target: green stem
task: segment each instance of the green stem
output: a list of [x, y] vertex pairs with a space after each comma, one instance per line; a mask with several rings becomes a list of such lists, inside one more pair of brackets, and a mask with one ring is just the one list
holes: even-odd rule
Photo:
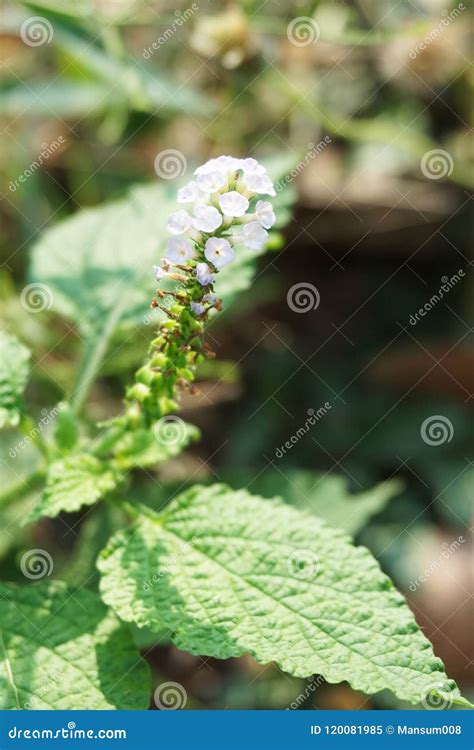
[[25, 478], [12, 485], [0, 495], [0, 508], [6, 506], [15, 501], [22, 498], [42, 484], [44, 482], [46, 475], [46, 471], [42, 470], [37, 471], [32, 473]]
[[49, 459], [49, 448], [46, 442], [43, 438], [38, 428], [29, 416], [23, 416], [20, 422], [19, 427], [21, 431], [38, 449], [45, 459]]

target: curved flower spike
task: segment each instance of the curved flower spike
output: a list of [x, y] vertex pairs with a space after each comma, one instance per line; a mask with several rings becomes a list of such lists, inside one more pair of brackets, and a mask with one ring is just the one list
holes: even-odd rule
[[213, 356], [203, 341], [204, 327], [210, 312], [221, 309], [222, 305], [214, 290], [214, 278], [222, 268], [232, 263], [238, 253], [261, 249], [268, 238], [267, 230], [274, 224], [275, 217], [271, 203], [262, 199], [262, 195], [275, 196], [274, 187], [264, 167], [252, 158], [241, 159], [225, 155], [210, 160], [194, 171], [197, 178], [178, 190], [176, 203], [187, 204], [187, 210], [179, 209], [168, 216], [167, 230], [171, 236], [167, 244], [166, 259], [153, 269], [158, 283], [163, 282], [163, 288], [158, 288], [152, 305], [165, 315], [152, 342], [148, 359], [135, 375], [135, 382], [127, 391], [125, 415], [121, 418], [121, 426], [148, 427], [157, 419], [176, 409], [177, 391], [185, 385], [191, 386], [196, 367], [206, 356]]

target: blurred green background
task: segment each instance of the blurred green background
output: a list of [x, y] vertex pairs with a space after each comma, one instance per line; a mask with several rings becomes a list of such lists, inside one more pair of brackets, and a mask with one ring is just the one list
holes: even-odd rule
[[[469, 67], [469, 8], [462, 3], [356, 0], [352, 2], [212, 2], [178, 3], [108, 0], [57, 2], [2, 2], [0, 92], [1, 148], [0, 313], [2, 327], [18, 334], [34, 351], [35, 368], [27, 396], [38, 416], [43, 405], [57, 403], [74, 383], [80, 343], [76, 329], [50, 311], [36, 315], [23, 308], [18, 297], [27, 282], [28, 251], [60, 219], [124, 195], [134, 183], [164, 182], [157, 170], [158, 156], [170, 148], [183, 156], [188, 168], [220, 153], [285, 159], [300, 167], [289, 181], [297, 193], [296, 209], [282, 239], [260, 260], [254, 284], [213, 322], [208, 338], [218, 357], [199, 372], [200, 395], [183, 400], [183, 417], [201, 428], [202, 442], [158, 472], [141, 472], [133, 480], [143, 499], [155, 505], [188, 481], [223, 481], [267, 495], [280, 494], [299, 503], [318, 498], [319, 513], [332, 502], [328, 477], [341, 476], [354, 493], [394, 476], [403, 480], [403, 489], [357, 533], [406, 595], [422, 628], [467, 696], [473, 696], [471, 557], [469, 542], [474, 476], [472, 442], [472, 280], [469, 273], [472, 72]], [[348, 687], [295, 679], [246, 658], [225, 662], [189, 656], [136, 632], [158, 683], [164, 679], [180, 681], [189, 693], [188, 708], [397, 708], [390, 696], [363, 697]], [[94, 559], [112, 530], [124, 522], [120, 515], [100, 506], [93, 511], [21, 529], [18, 508], [3, 510], [0, 537], [2, 578], [16, 577], [18, 556], [32, 545], [54, 552], [55, 576], [94, 586]], [[117, 413], [125, 385], [146, 351], [152, 327], [143, 325], [115, 335], [86, 409], [91, 423]], [[19, 438], [9, 433], [2, 437], [1, 480], [5, 487], [35, 460], [27, 449], [13, 459], [8, 450]], [[303, 283], [317, 289], [320, 305], [303, 313], [288, 303], [290, 288]], [[327, 401], [331, 406], [313, 428], [280, 458], [278, 449]], [[423, 440], [422, 425], [436, 416], [449, 431], [442, 439]], [[412, 318], [461, 269], [463, 277], [422, 317]]]

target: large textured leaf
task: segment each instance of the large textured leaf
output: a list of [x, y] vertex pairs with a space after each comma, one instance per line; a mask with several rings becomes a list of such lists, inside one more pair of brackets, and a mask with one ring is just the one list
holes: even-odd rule
[[54, 517], [63, 511], [72, 512], [77, 510], [84, 505], [91, 505], [98, 501], [103, 495], [114, 488], [121, 478], [119, 473], [111, 469], [108, 465], [91, 455], [85, 454], [77, 454], [53, 462], [49, 468], [45, 489], [39, 502], [33, 509], [26, 522], [32, 522], [44, 516]]
[[431, 690], [462, 702], [456, 683], [447, 678], [440, 660], [436, 658], [403, 599], [366, 549], [352, 546], [349, 538], [309, 513], [299, 511], [276, 500], [266, 500], [220, 486], [193, 488], [179, 497], [160, 516], [147, 514], [129, 529], [115, 535], [99, 560], [102, 597], [125, 620], [153, 628], [170, 627], [175, 645], [190, 652], [225, 658], [249, 652], [261, 663], [276, 661], [282, 669], [302, 678], [319, 672], [330, 682], [349, 681], [353, 687], [369, 694], [388, 688], [401, 698], [418, 704]]
[[0, 709], [58, 709], [62, 710], [85, 709], [146, 709], [148, 704], [150, 683], [147, 665], [139, 656], [127, 628], [120, 624], [94, 592], [83, 590], [73, 592], [57, 581], [19, 588], [0, 583]]
[[[33, 248], [30, 275], [31, 282], [41, 282], [49, 287], [52, 297], [52, 309], [75, 322], [87, 334], [104, 329], [108, 324], [116, 326], [119, 322], [137, 324], [143, 322], [156, 285], [152, 272], [152, 264], [157, 264], [164, 253], [166, 237], [165, 227], [168, 214], [177, 208], [176, 193], [180, 182], [163, 182], [134, 188], [125, 199], [96, 208], [83, 210], [47, 231]], [[232, 266], [230, 274], [222, 272], [219, 277], [219, 290], [224, 295], [226, 303], [239, 291], [249, 286], [255, 268], [255, 254], [249, 251], [240, 254]], [[287, 204], [292, 194], [290, 188], [279, 194], [279, 218], [281, 224], [288, 220]], [[288, 171], [288, 159], [266, 163], [274, 177]]]
[[22, 394], [25, 387], [29, 371], [29, 352], [16, 337], [10, 335], [0, 330], [0, 428], [15, 426], [19, 423], [21, 415], [20, 411]]

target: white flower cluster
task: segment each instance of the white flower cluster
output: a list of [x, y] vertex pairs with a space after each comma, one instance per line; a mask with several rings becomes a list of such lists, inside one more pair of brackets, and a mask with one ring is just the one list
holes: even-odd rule
[[[169, 216], [166, 229], [172, 236], [168, 241], [166, 257], [171, 263], [178, 264], [191, 260], [199, 260], [194, 270], [199, 285], [207, 286], [213, 283], [213, 270], [219, 270], [233, 261], [235, 257], [234, 247], [241, 245], [258, 252], [267, 242], [268, 232], [275, 222], [275, 215], [271, 203], [259, 196], [276, 196], [275, 190], [265, 168], [252, 158], [241, 159], [228, 156], [221, 156], [210, 160], [194, 171], [195, 178], [177, 192], [177, 202], [183, 204], [194, 204], [191, 208], [178, 210]], [[157, 278], [162, 278], [164, 272], [159, 268], [155, 270]]]

